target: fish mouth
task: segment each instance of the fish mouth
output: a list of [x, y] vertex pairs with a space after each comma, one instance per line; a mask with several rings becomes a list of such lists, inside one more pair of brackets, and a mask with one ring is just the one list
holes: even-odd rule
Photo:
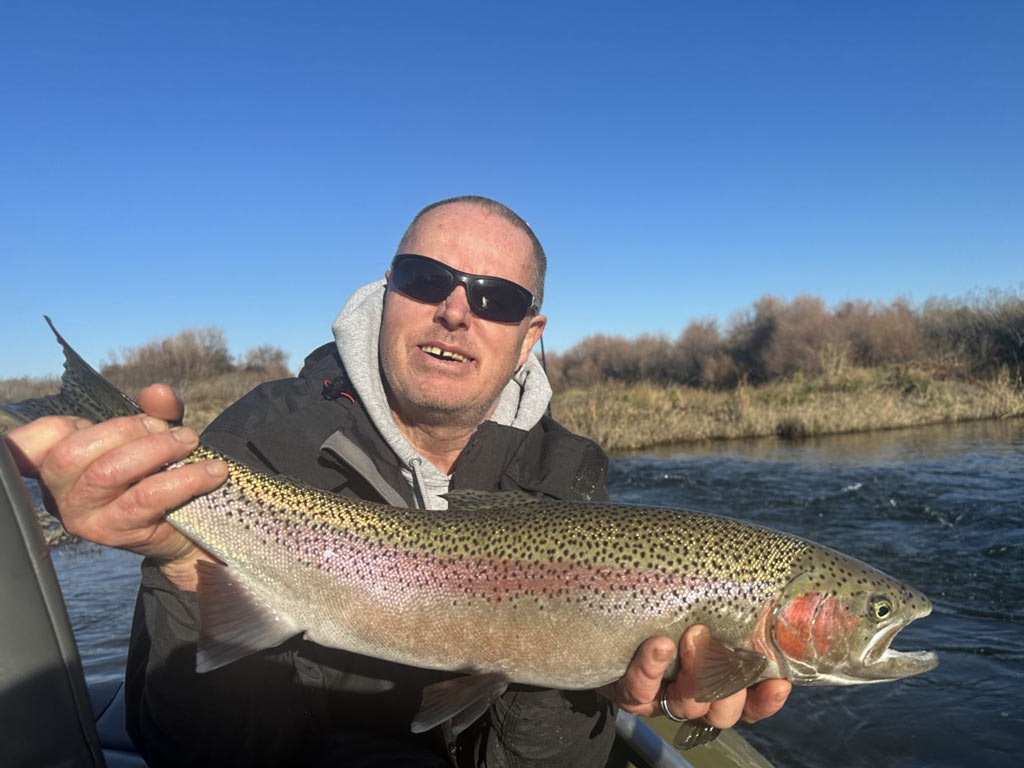
[[864, 679], [878, 682], [897, 679], [923, 673], [935, 668], [938, 664], [937, 654], [932, 651], [898, 651], [889, 646], [898, 633], [914, 620], [929, 615], [932, 607], [928, 606], [925, 610], [905, 621], [899, 622], [882, 629], [874, 636], [862, 655], [862, 664], [861, 675]]

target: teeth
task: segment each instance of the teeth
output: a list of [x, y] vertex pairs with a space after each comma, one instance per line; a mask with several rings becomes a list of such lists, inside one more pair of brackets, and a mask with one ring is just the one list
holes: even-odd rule
[[440, 348], [433, 346], [425, 345], [420, 347], [421, 350], [427, 353], [443, 359], [449, 359], [458, 362], [467, 362], [471, 359], [458, 353], [440, 349]]

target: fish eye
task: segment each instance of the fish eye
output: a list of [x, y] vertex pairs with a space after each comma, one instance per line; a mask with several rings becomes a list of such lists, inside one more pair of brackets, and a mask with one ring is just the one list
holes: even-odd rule
[[892, 603], [885, 595], [877, 595], [872, 597], [870, 605], [870, 611], [873, 618], [878, 621], [883, 621], [887, 619], [892, 615], [893, 609]]

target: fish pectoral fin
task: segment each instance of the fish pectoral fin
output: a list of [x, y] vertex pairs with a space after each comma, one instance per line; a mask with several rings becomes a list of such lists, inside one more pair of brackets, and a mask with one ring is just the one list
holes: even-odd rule
[[721, 734], [721, 729], [710, 725], [700, 720], [689, 720], [681, 724], [673, 740], [673, 745], [676, 749], [687, 750], [713, 741]]
[[457, 735], [485, 713], [492, 703], [506, 691], [509, 681], [502, 673], [483, 673], [458, 677], [429, 686], [424, 689], [421, 706], [411, 724], [412, 733], [420, 733], [429, 730], [451, 719], [453, 733]]
[[252, 653], [278, 645], [301, 631], [290, 618], [277, 612], [237, 579], [234, 568], [201, 560], [197, 565], [200, 618], [201, 623], [197, 652], [196, 667], [198, 672], [211, 671]]
[[706, 702], [716, 701], [726, 697], [760, 680], [762, 673], [768, 665], [768, 658], [761, 654], [743, 649], [734, 649], [727, 646], [708, 633], [703, 633], [696, 642], [696, 651], [694, 673], [694, 697], [697, 701]]

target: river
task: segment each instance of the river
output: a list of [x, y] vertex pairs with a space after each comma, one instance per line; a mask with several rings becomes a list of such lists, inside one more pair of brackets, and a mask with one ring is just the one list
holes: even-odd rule
[[[881, 685], [795, 689], [781, 714], [757, 724], [741, 727], [745, 735], [779, 768], [834, 766], [1019, 766], [1024, 746], [1024, 420], [933, 427], [796, 441], [732, 441], [613, 456], [609, 476], [609, 492], [617, 501], [684, 507], [724, 514], [801, 535], [864, 560], [926, 592], [936, 605], [933, 614], [904, 630], [893, 645], [902, 650], [931, 649], [939, 652], [940, 667], [919, 677]], [[136, 556], [85, 544], [55, 548], [53, 555], [90, 682], [121, 676], [138, 576]]]

